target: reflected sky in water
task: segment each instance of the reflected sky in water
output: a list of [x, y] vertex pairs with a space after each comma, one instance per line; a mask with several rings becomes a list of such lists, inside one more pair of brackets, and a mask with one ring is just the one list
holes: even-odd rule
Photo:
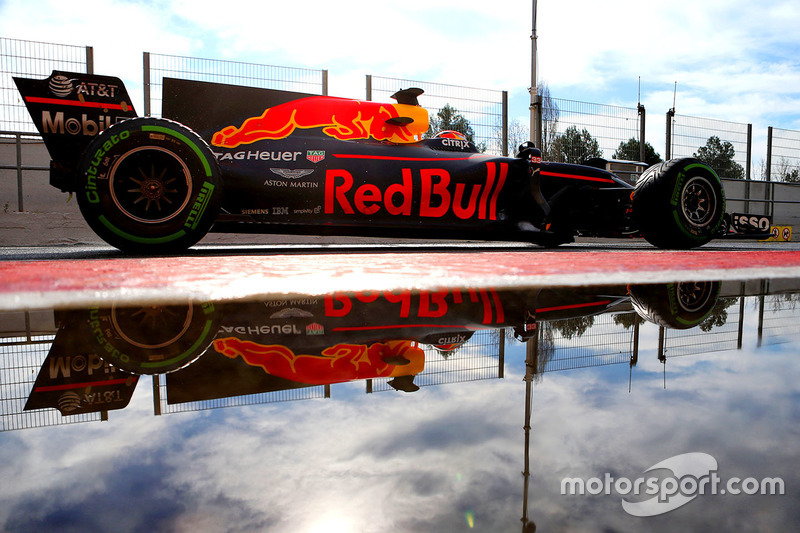
[[[758, 296], [726, 300], [726, 321], [687, 330], [665, 330], [644, 321], [634, 333], [632, 313], [598, 315], [558, 328], [539, 322], [536, 374], [526, 383], [526, 345], [504, 330], [504, 357], [485, 352], [475, 359], [426, 350], [428, 381], [417, 375], [418, 391], [404, 392], [383, 386], [368, 394], [365, 380], [330, 385], [330, 398], [323, 397], [154, 415], [152, 376], [142, 376], [128, 407], [110, 412], [108, 421], [0, 432], [0, 529], [10, 531], [220, 531], [519, 531], [530, 521], [541, 531], [668, 531], [685, 530], [754, 531], [796, 530], [800, 522], [798, 459], [798, 409], [800, 362], [797, 351], [799, 303], [795, 296], [766, 295], [760, 337]], [[677, 509], [657, 516], [637, 517], [624, 512], [621, 494], [562, 495], [563, 478], [642, 478], [648, 468], [671, 457], [700, 451], [716, 459], [720, 479], [780, 477], [785, 485], [785, 495], [701, 495]], [[469, 367], [493, 363], [494, 377], [486, 377]], [[530, 401], [530, 430], [526, 447], [526, 403]], [[629, 365], [636, 335], [639, 359]], [[453, 379], [429, 377], [441, 371]]]

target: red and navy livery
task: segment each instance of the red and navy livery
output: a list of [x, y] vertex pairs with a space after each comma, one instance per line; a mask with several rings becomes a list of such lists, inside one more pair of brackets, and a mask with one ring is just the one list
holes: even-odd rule
[[86, 221], [105, 241], [122, 250], [137, 253], [177, 253], [198, 242], [208, 231], [527, 241], [550, 246], [572, 241], [576, 234], [613, 237], [640, 234], [659, 247], [688, 248], [702, 245], [719, 233], [725, 211], [725, 198], [719, 178], [708, 166], [694, 159], [674, 160], [648, 169], [635, 187], [600, 167], [541, 161], [541, 152], [529, 142], [521, 146], [516, 157], [487, 155], [453, 131], [430, 135], [428, 112], [419, 105], [420, 89], [399, 90], [391, 104], [173, 79], [164, 79], [162, 118], [137, 117], [123, 84], [118, 78], [56, 71], [46, 80], [14, 79], [52, 156], [51, 184], [65, 191], [75, 192]]

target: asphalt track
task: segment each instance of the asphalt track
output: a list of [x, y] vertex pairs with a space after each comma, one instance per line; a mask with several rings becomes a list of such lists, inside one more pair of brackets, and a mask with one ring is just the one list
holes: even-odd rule
[[796, 243], [762, 243], [750, 241], [716, 241], [700, 249], [688, 251], [658, 251], [642, 241], [585, 240], [553, 250], [515, 243], [394, 243], [258, 246], [200, 246], [181, 256], [153, 257], [128, 257], [108, 247], [0, 248], [0, 310], [64, 308], [105, 303], [155, 304], [194, 300], [266, 299], [300, 295], [320, 295], [336, 291], [423, 290], [479, 287], [512, 288], [541, 286], [663, 282], [701, 280], [742, 280], [768, 278], [800, 278], [800, 246]]

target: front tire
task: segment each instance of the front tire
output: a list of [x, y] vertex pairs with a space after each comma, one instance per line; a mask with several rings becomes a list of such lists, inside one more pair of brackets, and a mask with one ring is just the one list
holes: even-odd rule
[[631, 302], [635, 310], [642, 318], [657, 325], [673, 329], [687, 329], [697, 326], [707, 319], [711, 314], [718, 301], [721, 288], [721, 283], [717, 281], [709, 282], [681, 282], [666, 284], [643, 285], [630, 287]]
[[638, 181], [632, 197], [634, 214], [642, 234], [648, 242], [660, 248], [688, 249], [707, 244], [718, 232], [725, 213], [725, 195], [720, 179], [709, 166], [697, 159], [687, 158], [672, 160], [649, 167]]
[[135, 118], [112, 126], [96, 137], [86, 150], [79, 167], [80, 187], [78, 197], [80, 209], [88, 224], [106, 242], [123, 251], [135, 253], [174, 253], [183, 251], [197, 242], [208, 232], [218, 213], [222, 195], [219, 170], [213, 155], [204, 141], [191, 130], [173, 121], [151, 118]]

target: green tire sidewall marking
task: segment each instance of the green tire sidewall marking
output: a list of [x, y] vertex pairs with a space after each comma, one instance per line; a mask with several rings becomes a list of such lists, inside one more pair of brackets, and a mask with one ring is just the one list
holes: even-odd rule
[[[668, 295], [670, 312], [677, 322], [684, 325], [697, 325], [703, 322], [711, 315], [714, 310], [715, 306], [712, 306], [703, 316], [698, 319], [692, 320], [688, 320], [680, 317], [677, 311], [678, 305], [677, 301], [676, 286], [671, 284], [668, 288], [669, 293]], [[717, 290], [714, 295], [715, 300], [719, 294], [719, 290]]]
[[206, 180], [201, 187], [201, 192], [204, 191], [206, 192], [204, 199], [198, 206], [197, 201], [193, 207], [192, 212], [197, 211], [192, 224], [190, 225], [188, 220], [183, 226], [190, 227], [193, 231], [200, 222], [207, 208], [215, 189], [214, 185]]
[[120, 229], [113, 225], [104, 215], [100, 215], [98, 219], [104, 226], [117, 235], [129, 241], [144, 244], [157, 244], [171, 242], [184, 236], [187, 233], [182, 229], [175, 233], [162, 237], [151, 237], [153, 238], [135, 236]]
[[208, 319], [201, 334], [193, 345], [181, 354], [171, 359], [162, 361], [155, 363], [142, 363], [141, 368], [158, 368], [170, 365], [180, 361], [190, 355], [203, 343], [212, 327], [212, 320]]
[[[694, 168], [701, 168], [706, 170], [710, 170], [706, 165], [694, 163], [684, 168], [678, 175], [670, 204], [675, 208], [672, 211], [673, 217], [682, 233], [694, 240], [705, 240], [704, 236], [693, 234], [686, 229], [680, 219], [678, 211], [679, 188], [683, 184], [684, 178], [684, 172]], [[712, 234], [716, 232], [721, 222], [721, 217], [715, 228], [711, 229]], [[726, 206], [723, 196], [721, 206], [723, 214]], [[711, 169], [711, 175], [719, 181], [719, 179]]]
[[[103, 225], [115, 234], [129, 241], [144, 244], [158, 244], [170, 242], [180, 238], [186, 235], [186, 231], [182, 229], [175, 233], [162, 237], [156, 237], [152, 238], [135, 236], [120, 229], [113, 225], [104, 215], [100, 215], [98, 219]], [[172, 136], [180, 140], [192, 149], [201, 161], [207, 178], [212, 175], [210, 163], [195, 142], [194, 142], [186, 136], [178, 132], [168, 128], [159, 126], [148, 126], [146, 125], [141, 127], [141, 131], [148, 132], [156, 132]], [[203, 212], [210, 198], [210, 193], [203, 205]], [[213, 192], [213, 185], [207, 182], [203, 186], [210, 186], [210, 192]], [[196, 221], [192, 229], [197, 225]]]
[[680, 187], [683, 183], [685, 177], [684, 172], [694, 168], [701, 168], [706, 170], [710, 170], [713, 177], [715, 177], [719, 182], [719, 179], [714, 172], [710, 168], [705, 165], [696, 163], [689, 165], [679, 172], [673, 191], [671, 199], [671, 205], [676, 206], [680, 197]]
[[207, 159], [201, 151], [197, 144], [184, 135], [171, 129], [159, 126], [142, 126], [142, 131], [157, 132], [173, 136], [179, 139], [191, 148], [201, 160], [207, 177], [211, 177], [211, 169], [210, 164]]

